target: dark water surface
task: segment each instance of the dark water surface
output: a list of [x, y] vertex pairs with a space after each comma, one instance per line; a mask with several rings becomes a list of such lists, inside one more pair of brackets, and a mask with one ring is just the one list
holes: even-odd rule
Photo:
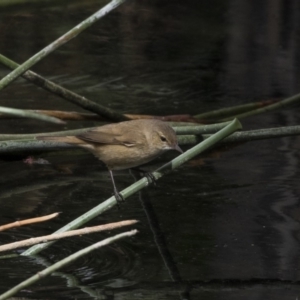
[[[113, 244], [75, 262], [54, 275], [46, 278], [20, 292], [18, 296], [33, 299], [255, 299], [294, 300], [300, 298], [300, 287], [297, 283], [300, 273], [299, 137], [293, 137], [247, 143], [207, 157], [199, 157], [159, 181], [157, 185], [129, 198], [121, 209], [114, 208], [99, 216], [87, 225], [94, 225], [129, 219], [139, 219], [138, 235]], [[186, 113], [195, 114], [219, 108], [261, 100], [285, 98], [300, 91], [299, 36], [300, 4], [296, 1], [217, 0], [159, 1], [131, 0], [37, 64], [33, 70], [76, 92], [123, 113], [168, 115]], [[57, 220], [1, 232], [1, 243], [7, 243], [30, 237], [49, 234], [109, 197], [112, 189], [108, 173], [92, 155], [74, 152], [43, 155], [52, 165], [27, 165], [20, 159], [0, 160], [0, 186], [1, 224], [52, 213], [58, 211], [62, 213]], [[45, 1], [31, 2], [16, 5], [2, 6], [0, 12], [0, 52], [18, 62], [24, 61], [101, 7], [106, 1]], [[0, 293], [4, 292], [47, 266], [93, 243], [122, 230], [106, 233], [98, 233], [64, 240], [56, 243], [36, 258], [21, 257], [0, 260]], [[20, 108], [41, 109], [82, 110], [20, 79], [1, 92], [1, 105]], [[300, 117], [298, 108], [294, 107], [242, 120], [245, 130], [298, 124]], [[2, 133], [19, 133], [51, 131], [97, 125], [97, 122], [71, 123], [64, 126], [51, 125], [31, 120], [0, 120], [0, 128]], [[133, 182], [134, 178], [125, 171], [116, 173], [117, 184], [121, 190]], [[148, 166], [152, 170], [177, 154], [171, 154]], [[0, 65], [0, 76], [6, 75], [9, 71]]]

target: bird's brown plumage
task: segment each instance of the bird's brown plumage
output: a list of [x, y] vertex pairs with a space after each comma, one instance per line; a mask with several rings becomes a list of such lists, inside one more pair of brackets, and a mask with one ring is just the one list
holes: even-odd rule
[[[167, 150], [174, 149], [180, 151], [178, 145], [176, 135], [173, 129], [165, 122], [158, 120], [150, 120], [142, 119], [122, 122], [114, 124], [110, 124], [95, 128], [76, 136], [67, 136], [63, 137], [45, 136], [37, 137], [37, 139], [44, 140], [62, 142], [80, 146], [92, 152], [97, 157], [106, 164], [108, 168], [112, 170], [117, 169], [123, 169], [135, 167], [150, 161]], [[162, 141], [163, 137], [167, 140]]]
[[182, 152], [178, 144], [176, 135], [173, 129], [166, 123], [160, 120], [144, 119], [139, 120], [132, 120], [114, 124], [110, 124], [94, 128], [76, 136], [40, 136], [36, 138], [40, 140], [61, 142], [70, 144], [77, 145], [90, 151], [98, 158], [106, 164], [111, 174], [114, 186], [115, 194], [118, 194], [114, 182], [111, 170], [118, 170], [136, 167], [146, 163], [152, 160], [159, 155], [168, 150], [175, 150]]

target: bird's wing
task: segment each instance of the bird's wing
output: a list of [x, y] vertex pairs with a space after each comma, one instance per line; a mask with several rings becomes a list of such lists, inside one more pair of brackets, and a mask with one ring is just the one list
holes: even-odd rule
[[107, 144], [124, 145], [129, 147], [137, 144], [139, 139], [139, 135], [135, 135], [133, 138], [129, 131], [125, 132], [121, 132], [124, 130], [118, 130], [118, 128], [112, 127], [110, 125], [106, 125], [106, 126], [99, 127], [88, 131], [87, 132], [77, 136], [76, 137], [82, 140], [98, 144]]

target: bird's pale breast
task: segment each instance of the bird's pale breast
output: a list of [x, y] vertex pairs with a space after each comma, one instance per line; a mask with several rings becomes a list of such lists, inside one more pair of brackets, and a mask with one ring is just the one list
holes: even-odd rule
[[149, 149], [149, 147], [143, 148], [133, 146], [129, 147], [122, 145], [99, 145], [92, 151], [97, 158], [104, 162], [109, 169], [114, 170], [118, 170], [132, 168], [146, 163], [150, 161], [159, 155], [163, 152], [156, 149]]

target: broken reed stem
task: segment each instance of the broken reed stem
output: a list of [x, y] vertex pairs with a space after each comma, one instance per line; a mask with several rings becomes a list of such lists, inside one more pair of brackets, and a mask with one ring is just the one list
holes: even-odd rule
[[18, 227], [30, 224], [44, 222], [54, 218], [60, 214], [58, 213], [53, 213], [53, 214], [45, 216], [28, 219], [24, 220], [18, 221], [4, 225], [0, 226], [0, 231], [3, 231], [11, 228]]
[[[110, 120], [109, 117], [100, 116], [101, 110], [99, 114], [93, 113], [83, 113], [72, 111], [48, 110], [22, 110], [25, 111], [32, 112], [54, 117], [55, 117], [61, 120], [76, 121], [101, 121], [105, 122]], [[199, 125], [202, 123], [196, 122], [191, 122], [191, 115], [168, 115], [164, 116], [139, 114], [124, 114], [120, 116], [125, 116], [128, 120], [143, 119], [156, 119], [175, 124], [175, 126]], [[10, 119], [14, 118], [13, 116], [2, 114], [0, 112], [0, 119]], [[93, 108], [87, 110], [93, 111]], [[0, 55], [0, 63], [1, 61], [1, 53]], [[116, 113], [115, 110], [111, 112]], [[99, 105], [93, 102], [91, 103]], [[82, 97], [78, 95], [79, 98]]]
[[[57, 84], [51, 81], [44, 78], [38, 74], [31, 71], [27, 71], [21, 75], [25, 79], [46, 90], [61, 97], [62, 98], [87, 110], [96, 113], [96, 117], [101, 116], [103, 120], [120, 121], [129, 120], [130, 118], [124, 115], [118, 113], [110, 109], [88, 99]], [[36, 110], [35, 112], [40, 112], [44, 114], [66, 119], [71, 118], [78, 120], [82, 120], [83, 116], [80, 117], [79, 112], [75, 118], [73, 113], [64, 112], [56, 111], [48, 111], [42, 110], [40, 111]], [[15, 69], [19, 67], [17, 63], [0, 54], [0, 62], [11, 69]], [[91, 116], [84, 115], [85, 119], [90, 119]]]
[[65, 124], [65, 122], [55, 117], [49, 116], [42, 114], [26, 110], [19, 109], [7, 107], [0, 106], [0, 113], [6, 115], [12, 116], [20, 118], [24, 118], [35, 119], [52, 123], [57, 124]]
[[300, 102], [300, 93], [295, 95], [277, 102], [273, 104], [268, 105], [260, 108], [254, 109], [250, 111], [235, 115], [234, 115], [229, 118], [225, 118], [221, 120], [223, 121], [228, 121], [234, 118], [238, 118], [240, 119], [259, 114], [275, 110], [281, 108]]
[[135, 220], [125, 220], [127, 221], [123, 221], [112, 223], [96, 226], [83, 228], [83, 229], [74, 230], [62, 233], [55, 234], [28, 239], [0, 246], [0, 252], [2, 252], [18, 248], [26, 247], [41, 243], [60, 239], [73, 236], [88, 234], [101, 231], [110, 230], [118, 228], [135, 224], [139, 221]]
[[270, 100], [240, 105], [227, 108], [224, 108], [196, 115], [193, 117], [201, 121], [205, 121], [210, 120], [224, 122], [229, 121], [235, 118], [242, 119], [251, 116], [271, 111], [298, 103], [300, 100], [300, 93], [279, 101]]
[[251, 111], [255, 109], [270, 105], [274, 103], [275, 101], [268, 100], [266, 101], [249, 103], [240, 105], [223, 108], [195, 115], [194, 118], [205, 121], [212, 120], [214, 121], [219, 120], [225, 118], [229, 118], [229, 117], [233, 118], [233, 116], [239, 114]]

